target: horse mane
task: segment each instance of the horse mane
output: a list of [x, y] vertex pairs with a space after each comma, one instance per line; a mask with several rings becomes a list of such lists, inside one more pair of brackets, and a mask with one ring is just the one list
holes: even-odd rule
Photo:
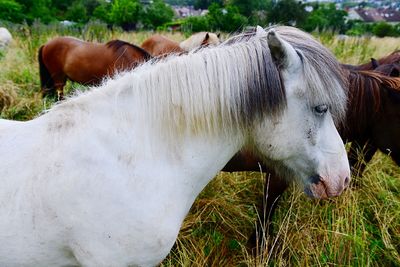
[[[106, 81], [99, 90], [89, 90], [90, 97], [81, 97], [75, 98], [78, 102], [82, 101], [92, 103], [97, 102], [92, 100], [94, 94], [112, 96], [120, 102], [126, 103], [129, 94], [129, 106], [135, 109], [138, 120], [150, 130], [162, 133], [174, 143], [177, 133], [190, 132], [209, 134], [245, 128], [256, 120], [266, 116], [271, 118], [280, 116], [287, 106], [285, 89], [281, 77], [280, 72], [273, 60], [265, 37], [254, 36], [248, 40], [191, 53], [177, 57], [170, 57], [155, 64], [151, 61], [133, 70], [119, 74], [116, 78]], [[340, 85], [345, 82], [341, 80], [339, 64], [331, 53], [307, 34], [299, 30], [286, 27], [276, 27], [275, 29], [282, 38], [292, 44], [301, 40], [302, 44], [296, 44], [296, 48], [303, 56], [303, 67], [313, 73], [305, 77], [308, 86], [305, 92], [313, 105], [321, 104], [321, 99], [331, 107], [332, 115], [338, 118], [343, 114], [342, 108], [346, 102], [344, 88]], [[116, 113], [126, 116], [123, 110], [116, 104], [114, 108]], [[321, 54], [318, 59], [312, 59], [316, 54]], [[315, 92], [319, 92], [322, 96], [316, 96]], [[321, 77], [312, 77], [314, 74]], [[63, 104], [68, 105], [69, 100]], [[323, 62], [317, 62], [319, 58]]]
[[373, 115], [382, 111], [382, 103], [386, 93], [390, 92], [400, 96], [400, 78], [390, 77], [374, 71], [349, 71], [349, 105], [351, 105], [348, 110], [348, 116], [347, 114], [346, 124], [358, 128], [357, 130], [365, 129], [366, 126]]
[[133, 48], [139, 52], [144, 56], [145, 60], [148, 60], [152, 58], [152, 57], [147, 51], [140, 47], [135, 45], [128, 42], [127, 42], [117, 39], [110, 41], [105, 44], [107, 48], [114, 49], [114, 51], [118, 51], [121, 48], [125, 46], [129, 46]]

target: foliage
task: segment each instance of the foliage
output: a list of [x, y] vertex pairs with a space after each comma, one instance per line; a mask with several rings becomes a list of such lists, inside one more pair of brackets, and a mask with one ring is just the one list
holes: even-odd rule
[[189, 32], [193, 32], [208, 31], [210, 28], [209, 21], [207, 16], [191, 16], [184, 20], [182, 27], [183, 30]]
[[196, 0], [165, 0], [165, 2], [171, 5], [184, 6], [192, 6], [194, 5]]
[[109, 16], [110, 20], [112, 23], [122, 27], [122, 28], [127, 30], [136, 28], [136, 23], [139, 21], [140, 17], [139, 17], [142, 11], [142, 6], [139, 0], [114, 0], [111, 5], [111, 8]]
[[105, 1], [104, 1], [96, 7], [95, 8], [93, 11], [93, 17], [99, 20], [109, 23], [111, 23], [111, 21], [109, 15], [109, 14], [111, 10], [111, 4]]
[[151, 29], [152, 28], [154, 29], [166, 23], [171, 21], [174, 16], [174, 12], [170, 6], [165, 4], [163, 0], [154, 0], [152, 4], [145, 10], [143, 17], [143, 23], [146, 27]]
[[85, 22], [89, 19], [88, 18], [87, 10], [84, 4], [83, 5], [83, 1], [75, 1], [67, 10], [66, 15], [66, 19], [71, 21], [84, 23]]
[[184, 29], [188, 29], [194, 32], [199, 31], [208, 31], [206, 30], [219, 31], [232, 32], [240, 30], [243, 26], [247, 25], [248, 21], [246, 17], [245, 17], [239, 13], [239, 9], [235, 6], [229, 5], [225, 7], [222, 7], [218, 4], [214, 3], [209, 6], [207, 15], [203, 17], [190, 17], [186, 19], [184, 25], [185, 25]]
[[224, 1], [222, 0], [195, 0], [194, 7], [197, 9], [208, 9], [210, 5], [215, 4], [222, 5]]
[[240, 13], [246, 17], [251, 17], [255, 11], [265, 10], [270, 7], [271, 7], [272, 1], [270, 0], [229, 0], [227, 1], [228, 5], [235, 6], [237, 7]]
[[268, 14], [269, 14], [268, 18], [269, 22], [295, 26], [296, 25], [301, 25], [305, 21], [307, 14], [304, 8], [304, 6], [300, 1], [294, 0], [282, 0], [280, 1], [276, 1], [271, 7]]
[[324, 30], [329, 29], [336, 32], [344, 33], [345, 29], [345, 20], [347, 12], [343, 10], [337, 10], [334, 3], [326, 4], [320, 4], [316, 3], [318, 4], [313, 5], [313, 10], [307, 18], [302, 26], [306, 31], [313, 31], [317, 29], [321, 31]]
[[22, 13], [22, 5], [18, 3], [13, 0], [0, 0], [0, 19], [5, 20], [13, 22], [21, 22], [23, 18]]
[[395, 30], [393, 26], [385, 22], [380, 22], [376, 24], [375, 24], [372, 30], [372, 31], [376, 36], [381, 37], [390, 36], [394, 36], [395, 34], [394, 32]]

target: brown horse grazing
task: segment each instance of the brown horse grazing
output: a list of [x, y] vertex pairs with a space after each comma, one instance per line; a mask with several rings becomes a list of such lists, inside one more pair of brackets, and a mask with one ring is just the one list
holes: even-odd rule
[[150, 53], [153, 57], [159, 56], [163, 56], [174, 53], [178, 54], [187, 52], [202, 46], [213, 45], [217, 45], [220, 43], [219, 36], [221, 35], [207, 32], [200, 32], [193, 35], [184, 41], [179, 43], [159, 34], [154, 35], [145, 40], [142, 44], [141, 47]]
[[113, 40], [105, 44], [86, 42], [73, 37], [57, 37], [40, 47], [38, 56], [42, 95], [52, 95], [57, 92], [58, 99], [63, 99], [63, 87], [65, 86], [67, 79], [86, 85], [94, 85], [98, 84], [106, 77], [114, 75], [116, 72], [136, 67], [137, 65], [150, 59], [151, 55], [141, 48], [132, 44], [119, 40]]
[[[365, 164], [369, 162], [374, 154], [378, 150], [390, 155], [400, 167], [400, 78], [386, 76], [397, 72], [393, 72], [393, 68], [399, 67], [395, 65], [389, 66], [382, 65], [377, 68], [377, 71], [387, 71], [383, 73], [379, 73], [375, 71], [349, 71], [349, 82], [348, 95], [349, 99], [345, 125], [339, 128], [339, 132], [342, 138], [347, 141], [352, 142], [348, 157], [351, 165], [360, 175], [365, 168]], [[274, 211], [277, 201], [287, 188], [289, 184], [278, 176], [272, 173], [267, 179], [262, 200], [259, 204], [259, 214], [262, 224], [258, 223], [257, 231], [254, 232], [249, 241], [249, 246], [253, 248], [260, 245], [263, 240], [264, 232]], [[243, 151], [237, 154], [229, 161], [222, 171], [234, 172], [235, 171], [257, 171], [262, 170], [267, 173], [271, 170], [262, 163], [260, 159], [247, 151]], [[358, 156], [360, 151], [364, 151], [364, 160], [360, 161]]]
[[391, 64], [377, 65], [374, 71], [382, 74], [387, 76], [396, 77], [400, 77], [400, 64], [394, 63]]
[[371, 61], [364, 64], [358, 65], [342, 64], [343, 67], [350, 70], [373, 70], [379, 66], [382, 65], [397, 63], [400, 63], [400, 50], [397, 50], [387, 56], [384, 57], [377, 60], [371, 57]]

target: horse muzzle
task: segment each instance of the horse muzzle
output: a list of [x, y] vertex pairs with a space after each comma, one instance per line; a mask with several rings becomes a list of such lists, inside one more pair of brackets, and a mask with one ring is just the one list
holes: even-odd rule
[[325, 178], [317, 174], [309, 177], [308, 182], [304, 189], [304, 191], [309, 197], [321, 199], [325, 199], [338, 196], [344, 191], [344, 189], [348, 187], [350, 180], [350, 173], [345, 172], [337, 178], [333, 180], [328, 178]]

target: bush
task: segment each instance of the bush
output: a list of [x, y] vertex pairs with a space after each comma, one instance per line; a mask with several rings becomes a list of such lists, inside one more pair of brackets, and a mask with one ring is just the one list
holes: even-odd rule
[[372, 30], [373, 34], [379, 37], [392, 36], [394, 36], [395, 35], [393, 26], [385, 22], [380, 22], [376, 24], [375, 24]]
[[0, 19], [5, 20], [13, 22], [20, 22], [23, 20], [22, 7], [20, 4], [12, 0], [0, 0]]
[[207, 17], [205, 16], [193, 16], [186, 19], [185, 19], [182, 25], [182, 30], [186, 32], [193, 32], [208, 31], [210, 28], [209, 22]]
[[173, 15], [174, 17], [174, 12], [170, 6], [165, 4], [163, 0], [155, 0], [145, 11], [142, 17], [142, 21], [144, 25], [148, 28], [156, 28], [168, 22], [172, 21]]

